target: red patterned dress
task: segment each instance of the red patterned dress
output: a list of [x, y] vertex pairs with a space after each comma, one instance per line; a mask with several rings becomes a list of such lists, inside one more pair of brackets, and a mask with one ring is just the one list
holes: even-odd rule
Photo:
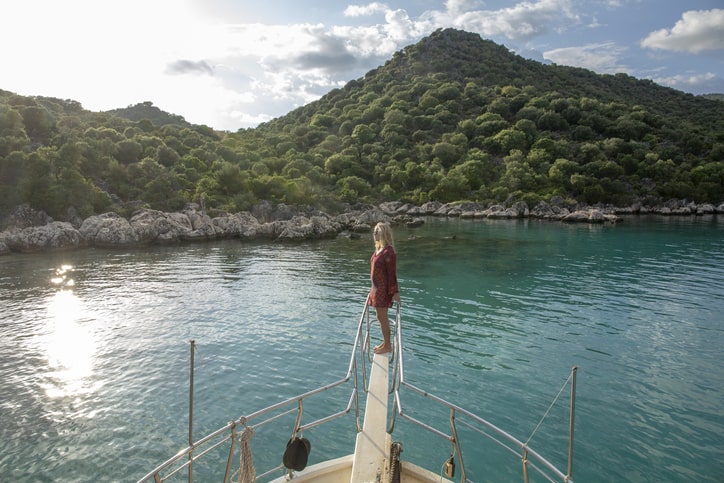
[[371, 281], [371, 289], [369, 297], [370, 306], [375, 307], [392, 307], [394, 294], [398, 293], [399, 289], [396, 274], [396, 255], [393, 248], [388, 245], [382, 249], [379, 253], [373, 252], [370, 261], [371, 271], [370, 275]]

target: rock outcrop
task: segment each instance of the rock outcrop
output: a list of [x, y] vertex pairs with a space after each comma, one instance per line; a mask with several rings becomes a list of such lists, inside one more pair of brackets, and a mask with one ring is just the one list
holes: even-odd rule
[[132, 227], [129, 221], [115, 213], [106, 213], [92, 216], [83, 221], [79, 231], [89, 245], [101, 247], [117, 247], [132, 246], [138, 244], [139, 239]]
[[648, 207], [638, 202], [627, 207], [567, 205], [561, 198], [554, 198], [549, 202], [539, 202], [532, 209], [524, 202], [485, 205], [477, 202], [449, 203], [429, 202], [419, 206], [398, 202], [386, 202], [378, 206], [358, 205], [332, 217], [316, 209], [261, 203], [250, 212], [220, 213], [212, 217], [195, 205], [190, 205], [183, 212], [169, 213], [148, 209], [137, 210], [128, 220], [115, 213], [96, 214], [82, 221], [76, 216], [73, 223], [55, 221], [46, 214], [32, 209], [26, 205], [20, 206], [4, 223], [5, 230], [0, 232], [0, 255], [15, 252], [27, 253], [40, 251], [72, 249], [89, 246], [104, 247], [129, 247], [142, 245], [231, 238], [243, 240], [265, 239], [279, 241], [289, 241], [328, 238], [342, 235], [357, 237], [362, 233], [370, 233], [376, 223], [383, 221], [412, 228], [422, 225], [426, 216], [499, 219], [531, 218], [572, 223], [616, 223], [622, 221], [619, 215], [656, 214], [670, 216], [712, 216], [724, 214], [724, 204], [697, 204], [685, 201], [673, 200], [657, 207]]
[[11, 230], [7, 235], [3, 237], [1, 242], [7, 247], [9, 251], [25, 253], [31, 252], [64, 249], [71, 249], [83, 247], [87, 244], [85, 239], [78, 230], [74, 228], [72, 224], [65, 222], [52, 221], [44, 225]]
[[568, 223], [582, 222], [593, 223], [603, 223], [607, 222], [616, 223], [619, 219], [616, 215], [610, 214], [605, 214], [597, 209], [592, 209], [590, 210], [577, 210], [564, 216], [561, 221]]

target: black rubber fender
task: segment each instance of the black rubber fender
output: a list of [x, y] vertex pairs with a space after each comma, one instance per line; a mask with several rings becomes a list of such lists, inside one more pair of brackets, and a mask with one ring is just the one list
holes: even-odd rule
[[305, 438], [294, 437], [288, 441], [286, 449], [283, 456], [283, 464], [288, 469], [297, 471], [301, 471], [306, 467], [309, 454], [311, 451], [311, 443]]

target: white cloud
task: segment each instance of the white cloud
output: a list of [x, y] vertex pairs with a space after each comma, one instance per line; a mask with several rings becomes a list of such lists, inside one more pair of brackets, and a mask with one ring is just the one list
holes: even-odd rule
[[704, 93], [719, 93], [724, 92], [724, 79], [718, 77], [712, 73], [696, 74], [692, 73], [690, 74], [683, 74], [664, 77], [654, 77], [653, 80], [659, 84], [667, 86], [687, 92]]
[[413, 36], [417, 36], [419, 32], [415, 24], [404, 10], [399, 9], [397, 10], [390, 10], [385, 15], [386, 24], [384, 30], [384, 31], [388, 38], [399, 43], [409, 41]]
[[612, 42], [605, 43], [591, 44], [583, 46], [562, 48], [550, 50], [543, 53], [544, 58], [558, 64], [587, 68], [598, 73], [606, 73], [610, 74], [621, 73], [630, 73], [629, 67], [620, 63], [618, 58], [628, 49], [618, 46]]
[[[182, 3], [169, 0], [150, 2], [131, 0], [120, 2], [98, 2], [90, 0], [70, 0], [62, 2], [38, 0], [29, 0], [2, 5], [2, 15], [5, 19], [0, 35], [0, 43], [18, 47], [3, 49], [2, 87], [30, 95], [47, 95], [81, 100], [85, 107], [92, 109], [107, 109], [119, 107], [118, 101], [140, 102], [162, 82], [166, 68], [191, 40], [193, 19], [183, 15]], [[158, 42], [159, 39], [174, 39], [174, 42]], [[19, 39], [23, 39], [22, 46], [17, 45]], [[48, 92], [49, 83], [54, 90]], [[33, 19], [29, 23], [23, 19]], [[172, 15], [167, 12], [179, 12]]]
[[[484, 2], [473, 0], [446, 0], [444, 10], [431, 10], [414, 20], [409, 17], [406, 11], [401, 9], [393, 10], [387, 4], [376, 2], [361, 6], [350, 6], [344, 11], [347, 16], [358, 16], [384, 13], [386, 24], [372, 27], [349, 28], [339, 27], [352, 35], [367, 32], [361, 37], [378, 45], [388, 40], [396, 41], [395, 50], [400, 49], [402, 43], [424, 36], [441, 27], [454, 27], [478, 33], [488, 37], [504, 37], [514, 40], [527, 40], [552, 30], [566, 28], [581, 21], [570, 0], [543, 0], [521, 2], [511, 7], [494, 10], [480, 10]], [[378, 37], [374, 41], [370, 37]]]
[[683, 13], [681, 20], [677, 21], [673, 28], [657, 30], [649, 34], [641, 43], [641, 47], [679, 52], [686, 52], [697, 54], [709, 50], [724, 50], [724, 9], [714, 9], [706, 11], [688, 11]]
[[403, 46], [433, 31], [435, 27], [427, 22], [411, 19], [405, 9], [392, 9], [387, 4], [377, 2], [362, 6], [355, 5], [349, 6], [345, 9], [345, 16], [367, 16], [375, 14], [384, 14], [385, 23], [365, 26], [331, 26], [331, 32], [338, 37], [346, 39], [349, 51], [354, 53], [362, 58], [373, 58], [377, 60], [392, 54]]
[[476, 10], [480, 8], [484, 5], [484, 2], [477, 0], [446, 0], [445, 5], [447, 11], [454, 15], [457, 14], [466, 12]]
[[190, 75], [192, 76], [181, 76], [172, 82], [168, 82], [165, 89], [153, 91], [153, 103], [162, 109], [174, 113], [181, 113], [187, 121], [198, 124], [208, 124], [210, 119], [216, 119], [219, 124], [224, 126], [237, 125], [238, 121], [232, 113], [238, 110], [243, 110], [244, 106], [248, 106], [256, 100], [255, 96], [249, 92], [238, 92], [228, 89], [217, 79], [210, 76]]
[[587, 27], [591, 29], [595, 29], [602, 28], [606, 27], [606, 25], [599, 23], [598, 19], [594, 16], [588, 24]]
[[711, 73], [707, 73], [703, 74], [678, 75], [662, 78], [655, 79], [659, 82], [663, 83], [667, 85], [693, 85], [705, 83], [709, 82], [715, 79], [715, 75]]
[[455, 9], [450, 9], [445, 12], [436, 12], [432, 15], [438, 25], [453, 25], [465, 30], [479, 33], [484, 36], [493, 37], [503, 36], [512, 40], [528, 40], [552, 30], [568, 27], [572, 24], [576, 24], [581, 21], [572, 6], [570, 0], [540, 0], [533, 2], [524, 2], [518, 3], [512, 7], [495, 10], [462, 10], [462, 6], [473, 6], [472, 2], [456, 2]]
[[373, 15], [377, 13], [384, 13], [390, 10], [389, 6], [383, 3], [376, 2], [365, 5], [349, 5], [345, 10], [343, 15], [351, 17], [368, 16]]

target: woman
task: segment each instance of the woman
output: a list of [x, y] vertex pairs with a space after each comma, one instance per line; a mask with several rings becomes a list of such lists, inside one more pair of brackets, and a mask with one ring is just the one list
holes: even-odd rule
[[396, 256], [393, 246], [393, 240], [392, 231], [389, 223], [378, 223], [374, 229], [373, 236], [375, 244], [375, 250], [370, 258], [371, 271], [370, 275], [371, 281], [371, 290], [368, 297], [369, 305], [375, 308], [377, 319], [379, 320], [383, 338], [383, 342], [374, 348], [374, 353], [383, 354], [391, 351], [390, 332], [390, 324], [388, 316], [388, 309], [393, 306], [393, 301], [400, 302], [399, 289], [396, 274]]

